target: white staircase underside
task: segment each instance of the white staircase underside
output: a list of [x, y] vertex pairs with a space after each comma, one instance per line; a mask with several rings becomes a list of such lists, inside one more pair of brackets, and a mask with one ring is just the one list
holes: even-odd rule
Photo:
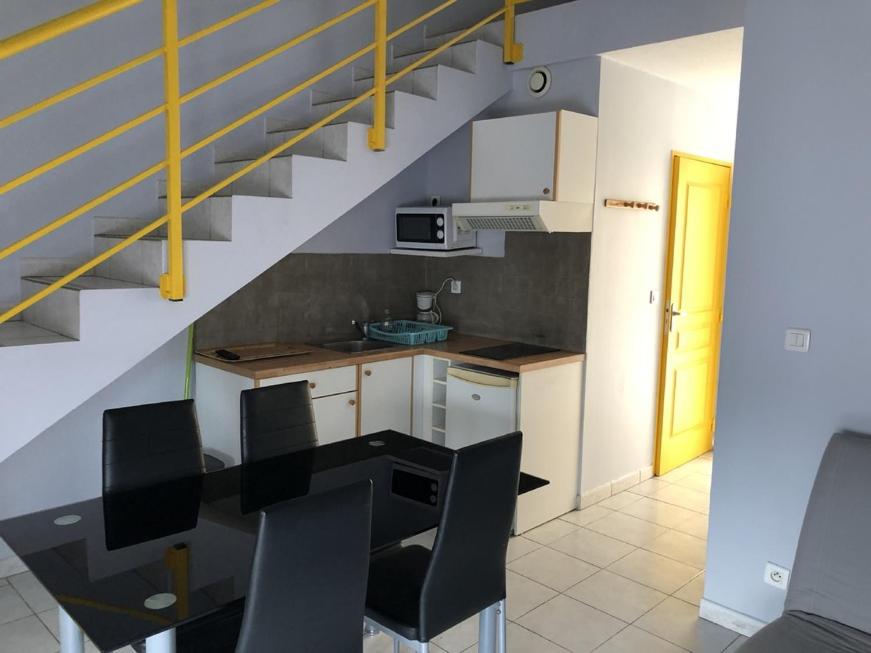
[[[366, 145], [367, 124], [353, 122], [328, 127], [309, 144], [301, 144], [232, 185], [230, 197], [212, 198], [186, 215], [184, 255], [187, 293], [183, 303], [162, 300], [154, 287], [165, 256], [165, 241], [159, 238], [137, 242], [127, 251], [26, 311], [22, 319], [0, 325], [0, 366], [3, 389], [0, 393], [0, 461], [5, 459], [204, 314], [359, 203], [458, 128], [510, 90], [511, 79], [501, 60], [501, 47], [480, 41], [458, 45], [456, 51], [417, 75], [403, 87], [392, 94], [391, 124], [385, 152], [371, 152]], [[143, 223], [127, 218], [96, 218], [95, 251], [100, 251]], [[25, 297], [57, 278], [64, 270], [51, 270], [22, 278], [22, 292]], [[270, 147], [278, 137], [273, 132], [301, 126], [290, 117], [282, 124], [263, 121]], [[216, 171], [219, 179], [241, 163], [217, 162]], [[312, 116], [318, 116], [327, 97], [315, 95]], [[448, 67], [455, 58], [465, 70]]]

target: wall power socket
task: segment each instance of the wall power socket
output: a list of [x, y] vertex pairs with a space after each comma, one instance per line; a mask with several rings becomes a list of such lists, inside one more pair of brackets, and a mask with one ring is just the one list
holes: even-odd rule
[[790, 574], [790, 570], [770, 562], [768, 562], [765, 567], [764, 583], [785, 591], [788, 586]]
[[452, 280], [451, 285], [450, 292], [453, 294], [462, 294], [462, 281], [458, 280]]

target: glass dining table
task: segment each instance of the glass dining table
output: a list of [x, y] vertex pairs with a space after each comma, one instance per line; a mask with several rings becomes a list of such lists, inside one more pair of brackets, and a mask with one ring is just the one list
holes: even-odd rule
[[[175, 652], [175, 628], [240, 604], [247, 592], [261, 508], [369, 478], [373, 482], [372, 551], [382, 549], [438, 526], [453, 453], [450, 449], [389, 430], [303, 450], [268, 460], [134, 490], [104, 496], [0, 522], [0, 535], [59, 604], [61, 653], [82, 653], [85, 634], [101, 652], [144, 641], [147, 653]], [[546, 480], [521, 473], [519, 495], [549, 484]]]

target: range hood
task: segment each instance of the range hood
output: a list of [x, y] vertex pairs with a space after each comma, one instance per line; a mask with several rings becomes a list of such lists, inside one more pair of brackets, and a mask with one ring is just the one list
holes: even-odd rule
[[457, 203], [453, 204], [452, 211], [457, 227], [462, 230], [478, 230], [541, 232], [592, 232], [593, 204], [563, 201], [539, 200], [513, 201]]

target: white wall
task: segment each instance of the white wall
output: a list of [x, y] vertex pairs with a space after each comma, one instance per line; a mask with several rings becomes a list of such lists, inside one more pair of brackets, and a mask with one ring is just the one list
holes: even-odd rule
[[[871, 320], [871, 208], [871, 120], [871, 73], [870, 4], [865, 0], [821, 3], [815, 0], [748, 0], [730, 238], [708, 556], [705, 596], [708, 600], [763, 621], [774, 619], [782, 611], [784, 593], [762, 583], [764, 565], [768, 560], [791, 567], [808, 495], [824, 448], [831, 434], [844, 427], [871, 433], [871, 342], [868, 337]], [[784, 329], [803, 326], [813, 331], [808, 354], [783, 351]]]
[[[175, 337], [118, 379], [40, 435], [28, 445], [0, 463], [0, 519], [99, 496], [101, 491], [102, 412], [108, 408], [181, 399], [183, 394], [187, 339], [186, 330]], [[0, 560], [9, 555], [0, 539]]]
[[[696, 92], [604, 58], [599, 95], [599, 134], [596, 199], [592, 245], [588, 315], [586, 384], [582, 468], [582, 495], [653, 464], [657, 385], [664, 278], [664, 262], [670, 194], [672, 149], [731, 161], [735, 134], [735, 105], [715, 104]], [[657, 213], [603, 208], [605, 197], [655, 201], [663, 208]], [[656, 303], [649, 303], [650, 291], [657, 291]]]

